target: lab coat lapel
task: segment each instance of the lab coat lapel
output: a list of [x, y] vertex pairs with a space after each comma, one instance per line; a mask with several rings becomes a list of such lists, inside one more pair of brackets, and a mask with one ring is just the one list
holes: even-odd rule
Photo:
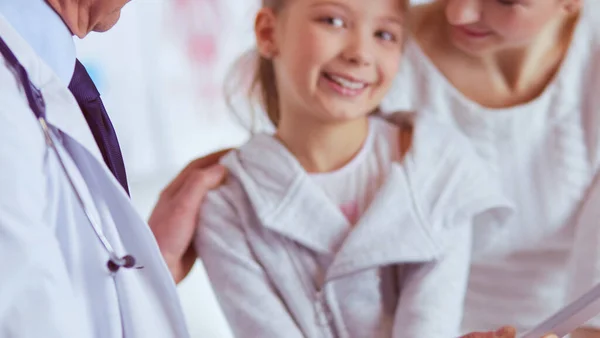
[[[48, 123], [74, 139], [87, 149], [94, 156], [102, 161], [102, 156], [84, 117], [76, 101], [68, 89], [64, 85], [58, 77], [37, 55], [33, 50], [10, 25], [0, 14], [0, 32], [4, 40], [28, 73], [31, 82], [41, 91], [46, 103], [46, 112]], [[51, 102], [54, 104], [47, 104]]]
[[[48, 122], [59, 141], [57, 148], [62, 155], [64, 163], [92, 218], [97, 221], [101, 220], [112, 226], [102, 227], [118, 254], [126, 252], [134, 255], [143, 269], [124, 269], [115, 276], [123, 318], [124, 335], [128, 337], [189, 337], [174, 284], [147, 224], [136, 213], [127, 195], [103, 162], [102, 157], [84, 117], [71, 93], [51, 70], [33, 51], [29, 46], [0, 15], [0, 34], [27, 72], [33, 84], [42, 91], [46, 104]], [[90, 226], [83, 218], [81, 226]], [[102, 245], [96, 242], [91, 245]]]
[[[126, 317], [126, 322], [130, 323], [129, 333], [124, 336], [139, 337], [161, 336], [188, 337], [187, 329], [175, 284], [160, 252], [154, 237], [146, 222], [142, 220], [132, 206], [130, 200], [116, 180], [112, 175], [102, 175], [108, 184], [102, 187], [104, 193], [108, 198], [108, 205], [114, 217], [119, 220], [118, 230], [121, 241], [127, 252], [133, 254], [143, 268], [139, 270], [129, 270], [124, 272], [117, 281], [119, 288], [124, 317]], [[147, 313], [148, 309], [152, 309], [153, 314]], [[149, 320], [155, 321], [151, 326], [148, 322]]]
[[395, 163], [390, 170], [389, 174], [370, 206], [363, 215], [337, 255], [328, 273], [328, 279], [333, 279], [365, 269], [373, 267], [402, 263], [416, 263], [434, 260], [439, 254], [439, 248], [431, 232], [432, 226], [428, 224], [429, 220], [419, 213], [419, 197], [416, 190], [411, 185], [403, 167]]
[[[66, 167], [73, 179], [73, 183], [77, 188], [92, 218], [102, 225], [103, 232], [119, 255], [130, 254], [134, 256], [138, 265], [144, 266], [144, 269], [122, 269], [115, 277], [122, 312], [125, 335], [129, 337], [168, 336], [187, 337], [187, 332], [174, 283], [159, 251], [154, 238], [147, 224], [139, 217], [125, 191], [100, 158], [78, 140], [63, 131], [53, 126], [60, 138], [59, 151], [68, 153], [63, 155]], [[46, 86], [49, 94], [46, 99], [49, 109], [56, 109], [55, 107], [65, 103], [54, 99], [61, 96], [53, 95]], [[147, 312], [149, 308], [153, 309], [153, 313]], [[75, 124], [68, 124], [69, 129]]]
[[263, 226], [312, 250], [321, 254], [332, 254], [336, 252], [350, 229], [350, 224], [338, 208], [312, 180], [297, 161], [282, 144], [272, 137], [267, 135], [256, 135], [251, 141], [240, 149], [235, 156], [226, 158], [225, 163], [233, 173], [242, 183], [260, 222]]
[[97, 206], [97, 211], [104, 224], [113, 223], [117, 233], [105, 232], [118, 255], [132, 254], [138, 266], [143, 266], [143, 269], [121, 269], [115, 278], [119, 295], [119, 301], [123, 317], [125, 336], [132, 337], [166, 336], [171, 337], [188, 337], [183, 313], [179, 304], [175, 286], [150, 229], [135, 210], [128, 196], [116, 179], [108, 170], [103, 162], [99, 162], [90, 152], [77, 141], [67, 135], [63, 135], [63, 142], [69, 153], [76, 162], [78, 168], [93, 194], [93, 203], [90, 196], [85, 204]]
[[53, 73], [49, 82], [44, 85], [41, 90], [45, 100], [52, 100], [55, 104], [47, 107], [47, 119], [49, 123], [63, 133], [68, 135], [82, 146], [93, 156], [98, 160], [103, 163], [103, 159], [101, 153], [82, 112], [75, 99], [71, 93]]

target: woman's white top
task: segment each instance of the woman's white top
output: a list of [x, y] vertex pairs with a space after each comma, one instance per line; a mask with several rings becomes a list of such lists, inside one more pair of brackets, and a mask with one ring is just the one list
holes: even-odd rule
[[[424, 112], [459, 128], [472, 142], [479, 154], [493, 166], [509, 196], [517, 207], [517, 214], [505, 228], [492, 233], [488, 228], [476, 228], [475, 233], [486, 231], [479, 236], [491, 240], [474, 251], [463, 331], [493, 329], [503, 325], [514, 325], [519, 329], [530, 328], [574, 298], [580, 295], [600, 280], [600, 255], [593, 249], [600, 240], [600, 218], [595, 222], [576, 222], [599, 163], [600, 93], [600, 1], [587, 1], [567, 55], [556, 77], [539, 97], [526, 104], [504, 109], [490, 109], [471, 101], [454, 88], [423, 52], [415, 41], [409, 41], [401, 69], [391, 92], [382, 105], [383, 115], [400, 110]], [[594, 261], [590, 266], [582, 267], [582, 261]]]

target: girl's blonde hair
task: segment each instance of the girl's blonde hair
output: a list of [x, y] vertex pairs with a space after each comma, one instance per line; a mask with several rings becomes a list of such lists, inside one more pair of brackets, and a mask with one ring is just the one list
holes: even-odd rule
[[[255, 48], [241, 57], [232, 69], [230, 87], [226, 89], [226, 95], [228, 104], [231, 109], [235, 111], [232, 98], [241, 85], [246, 88], [245, 95], [253, 103], [258, 103], [265, 112], [268, 118], [273, 125], [277, 127], [280, 117], [279, 104], [279, 95], [276, 82], [274, 66], [272, 60], [261, 56]], [[288, 0], [262, 0], [262, 8], [270, 8], [276, 15], [282, 10]], [[240, 71], [247, 70], [248, 64], [252, 67], [249, 82], [239, 77]], [[400, 0], [405, 17], [410, 5], [410, 0]], [[252, 109], [252, 120], [251, 124], [253, 130], [255, 121], [254, 116], [254, 109]], [[237, 74], [239, 76], [232, 76]]]

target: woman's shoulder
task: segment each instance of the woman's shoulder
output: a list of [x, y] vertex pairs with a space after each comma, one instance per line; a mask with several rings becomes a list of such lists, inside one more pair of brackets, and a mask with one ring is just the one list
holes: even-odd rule
[[423, 159], [430, 158], [434, 161], [439, 162], [446, 160], [456, 160], [462, 158], [476, 158], [473, 145], [455, 124], [443, 121], [435, 117], [435, 115], [424, 110], [417, 112], [408, 114], [404, 112], [405, 119], [412, 124], [412, 142], [411, 153], [418, 159]]
[[411, 148], [405, 159], [408, 172], [416, 187], [422, 190], [422, 195], [431, 210], [445, 210], [456, 217], [465, 218], [471, 218], [485, 212], [493, 211], [497, 224], [501, 224], [512, 211], [513, 207], [503, 190], [498, 171], [478, 154], [473, 144], [455, 125], [438, 120], [430, 114], [419, 113], [415, 118], [414, 122]]
[[437, 68], [432, 62], [423, 48], [424, 41], [430, 40], [426, 36], [433, 34], [431, 27], [435, 26], [430, 22], [440, 19], [435, 16], [436, 3], [413, 6], [411, 10], [411, 16], [410, 27], [404, 49], [400, 67], [388, 92], [381, 104], [381, 112], [386, 113], [392, 111], [418, 109], [424, 104], [429, 105], [441, 100], [439, 88], [443, 88], [446, 85]]
[[[477, 166], [485, 161], [476, 152], [474, 145], [454, 123], [437, 118], [434, 114], [423, 110], [418, 112], [402, 111], [394, 112], [384, 115], [387, 127], [394, 126], [394, 140], [401, 144], [400, 137], [402, 132], [408, 136], [406, 152], [406, 161], [405, 165], [411, 167], [417, 176], [435, 176], [444, 172], [449, 173], [455, 170], [461, 171], [472, 166]], [[388, 141], [392, 139], [388, 136]]]
[[429, 88], [439, 88], [444, 85], [437, 76], [435, 67], [421, 49], [418, 43], [413, 36], [409, 36], [406, 43], [399, 68], [388, 91], [380, 104], [380, 111], [385, 114], [394, 111], [406, 110], [411, 110], [422, 105], [423, 102], [430, 102], [430, 100], [439, 100], [439, 93], [430, 93]]
[[600, 90], [600, 15], [600, 1], [594, 0], [583, 0], [583, 7], [573, 39], [569, 62], [565, 64], [561, 84], [565, 90], [560, 91], [580, 104], [580, 114], [574, 117], [564, 116], [574, 120], [579, 118], [579, 129], [585, 134], [584, 138], [590, 154], [594, 172], [600, 168], [600, 112], [598, 108], [600, 104], [600, 96], [594, 94]]
[[597, 14], [600, 13], [600, 1], [594, 0], [584, 0], [582, 12], [580, 16], [580, 20], [587, 26], [587, 31], [589, 32], [591, 40], [596, 46], [600, 46], [600, 16]]

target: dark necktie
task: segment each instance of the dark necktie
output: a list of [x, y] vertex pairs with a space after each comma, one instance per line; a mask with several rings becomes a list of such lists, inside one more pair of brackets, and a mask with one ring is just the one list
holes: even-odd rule
[[129, 195], [129, 193], [125, 168], [116, 133], [108, 115], [102, 102], [98, 91], [92, 80], [83, 65], [77, 59], [74, 74], [69, 85], [69, 89], [73, 94], [81, 109], [89, 126], [106, 164], [110, 170]]

